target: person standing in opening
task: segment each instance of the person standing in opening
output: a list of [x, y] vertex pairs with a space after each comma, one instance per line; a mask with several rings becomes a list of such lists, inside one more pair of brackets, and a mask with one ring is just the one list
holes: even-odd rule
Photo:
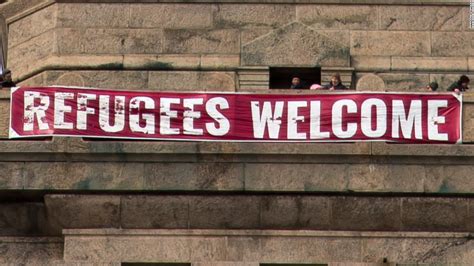
[[331, 78], [331, 79], [330, 83], [324, 86], [324, 89], [329, 90], [347, 90], [348, 88], [342, 84], [341, 78], [339, 73], [335, 73]]
[[293, 77], [292, 80], [290, 89], [303, 89], [303, 85], [301, 79], [298, 77]]
[[437, 91], [437, 90], [439, 86], [437, 82], [431, 82], [426, 88], [428, 91], [433, 92]]
[[1, 84], [3, 86], [1, 87], [7, 88], [12, 87], [16, 87], [16, 85], [12, 80], [12, 75], [10, 70], [5, 68], [3, 76], [3, 80]]
[[466, 75], [462, 75], [459, 80], [455, 82], [448, 87], [447, 91], [452, 91], [459, 94], [459, 93], [467, 91], [469, 89], [468, 85], [470, 81], [470, 80]]

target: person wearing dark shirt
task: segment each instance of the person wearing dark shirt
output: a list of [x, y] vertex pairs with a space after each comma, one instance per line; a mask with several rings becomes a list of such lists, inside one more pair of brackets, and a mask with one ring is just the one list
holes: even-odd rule
[[3, 80], [1, 84], [3, 88], [4, 87], [6, 88], [11, 87], [16, 87], [16, 84], [12, 81], [12, 77], [11, 72], [9, 69], [5, 69], [4, 72], [3, 76]]
[[330, 83], [324, 86], [324, 89], [329, 90], [347, 90], [348, 88], [342, 84], [341, 78], [339, 73], [335, 73], [331, 78], [331, 79]]
[[431, 82], [426, 88], [427, 90], [431, 92], [435, 92], [437, 90], [439, 86], [437, 82]]
[[290, 89], [303, 89], [303, 85], [301, 79], [298, 77], [293, 77], [292, 80]]
[[471, 80], [467, 77], [468, 76], [462, 75], [459, 80], [455, 82], [448, 87], [447, 91], [452, 91], [458, 93], [467, 91], [469, 89], [468, 85], [470, 81]]

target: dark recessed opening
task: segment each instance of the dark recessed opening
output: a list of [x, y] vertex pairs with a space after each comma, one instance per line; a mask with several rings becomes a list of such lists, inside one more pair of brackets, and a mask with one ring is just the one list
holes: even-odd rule
[[321, 84], [321, 67], [306, 68], [286, 67], [270, 67], [270, 89], [290, 89], [291, 83], [293, 77], [298, 77], [301, 79], [303, 87], [302, 89], [309, 89], [311, 85], [316, 84]]

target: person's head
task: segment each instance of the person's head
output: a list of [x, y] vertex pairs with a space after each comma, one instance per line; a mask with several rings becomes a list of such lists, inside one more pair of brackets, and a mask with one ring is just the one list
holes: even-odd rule
[[459, 82], [458, 82], [460, 86], [465, 87], [467, 87], [470, 81], [470, 80], [466, 75], [462, 75], [459, 80]]
[[431, 82], [427, 87], [428, 90], [433, 92], [437, 90], [439, 86], [437, 82]]
[[293, 86], [297, 86], [301, 84], [301, 79], [298, 77], [293, 77], [292, 80], [292, 84]]
[[341, 82], [341, 78], [339, 73], [334, 74], [331, 78], [331, 82], [333, 86], [334, 85], [335, 86], [340, 84]]
[[3, 75], [3, 80], [7, 81], [11, 81], [12, 79], [11, 71], [9, 69], [5, 69]]

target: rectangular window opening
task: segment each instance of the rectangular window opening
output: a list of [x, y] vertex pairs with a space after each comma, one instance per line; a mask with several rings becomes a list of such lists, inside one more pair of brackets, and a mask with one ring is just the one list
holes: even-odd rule
[[313, 84], [317, 84], [321, 85], [321, 67], [270, 67], [270, 89], [291, 89], [292, 84], [292, 80], [296, 77], [300, 79], [301, 83], [301, 89], [309, 89]]

